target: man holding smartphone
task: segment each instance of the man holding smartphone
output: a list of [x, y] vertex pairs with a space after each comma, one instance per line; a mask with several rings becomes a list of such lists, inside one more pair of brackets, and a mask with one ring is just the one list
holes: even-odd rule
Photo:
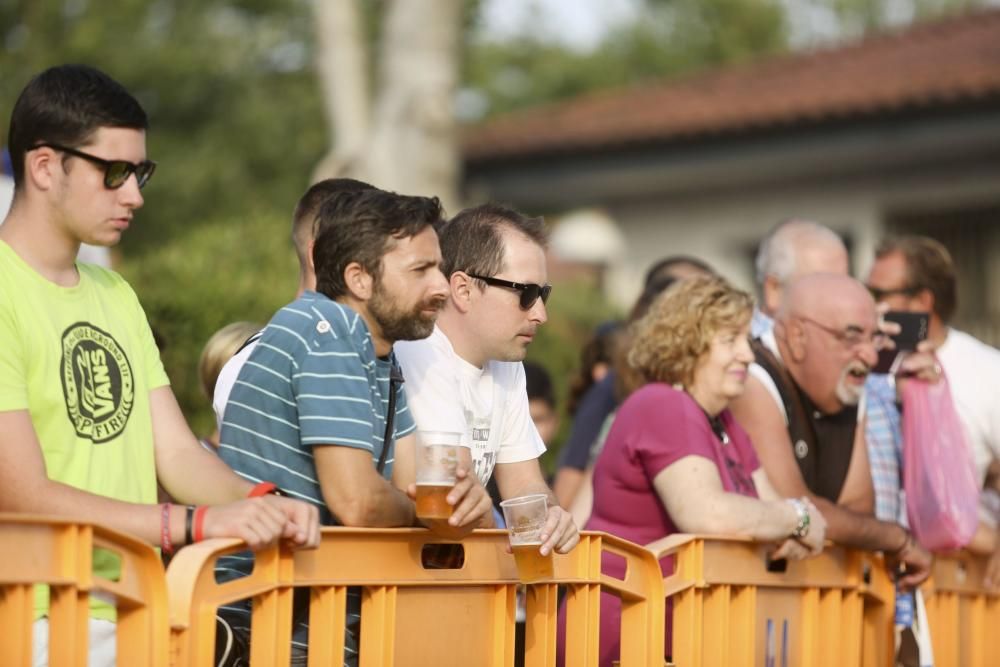
[[[940, 243], [928, 237], [906, 236], [883, 241], [876, 250], [876, 258], [868, 277], [868, 286], [875, 299], [904, 316], [911, 314], [927, 314], [927, 339], [935, 346], [938, 360], [948, 378], [953, 399], [972, 451], [980, 483], [985, 481], [990, 464], [1000, 459], [1000, 412], [997, 408], [996, 397], [1000, 375], [1000, 351], [949, 325], [957, 309], [957, 281], [953, 262], [946, 248]], [[994, 551], [996, 518], [981, 510], [981, 527], [969, 548], [979, 551]], [[1000, 584], [1000, 553], [994, 553], [988, 576], [991, 585]], [[983, 520], [994, 530], [982, 528]]]

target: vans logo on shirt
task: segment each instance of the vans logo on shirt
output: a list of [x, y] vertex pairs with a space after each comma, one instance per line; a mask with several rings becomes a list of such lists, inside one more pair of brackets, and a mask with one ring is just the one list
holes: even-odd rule
[[78, 436], [98, 444], [106, 442], [122, 434], [134, 406], [134, 382], [131, 366], [122, 348], [110, 334], [88, 323], [78, 322], [65, 329], [62, 338], [62, 358], [60, 366], [61, 379], [68, 415]]

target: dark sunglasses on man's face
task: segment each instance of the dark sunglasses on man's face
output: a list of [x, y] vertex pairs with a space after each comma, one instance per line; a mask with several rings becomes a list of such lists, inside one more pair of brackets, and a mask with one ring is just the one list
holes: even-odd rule
[[882, 289], [869, 285], [865, 285], [876, 303], [881, 302], [890, 296], [899, 295], [913, 297], [919, 292], [921, 288], [912, 286], [898, 288]]
[[515, 290], [519, 292], [519, 305], [521, 309], [526, 311], [531, 309], [539, 298], [546, 303], [552, 289], [551, 284], [541, 285], [530, 283], [522, 283], [514, 282], [492, 277], [486, 277], [470, 273], [467, 273], [470, 277], [484, 282], [488, 285], [507, 288]]
[[104, 186], [109, 189], [117, 189], [123, 186], [131, 174], [135, 173], [139, 189], [143, 188], [155, 171], [156, 162], [150, 160], [134, 163], [124, 160], [107, 160], [76, 149], [53, 143], [40, 143], [33, 148], [48, 147], [88, 161], [104, 169]]

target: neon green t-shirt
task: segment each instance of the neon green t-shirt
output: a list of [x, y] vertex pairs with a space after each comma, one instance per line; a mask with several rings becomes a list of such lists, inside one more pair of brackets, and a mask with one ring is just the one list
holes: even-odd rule
[[[155, 503], [157, 492], [149, 392], [168, 383], [146, 316], [130, 286], [116, 273], [88, 264], [77, 263], [81, 281], [72, 288], [61, 287], [44, 278], [22, 260], [4, 241], [0, 245], [0, 411], [28, 410], [42, 450], [49, 478], [94, 493], [134, 503]], [[95, 553], [94, 570], [102, 577], [117, 578], [116, 563]], [[91, 599], [91, 616], [114, 620], [114, 609], [107, 604]], [[36, 588], [35, 618], [47, 614], [47, 588]]]

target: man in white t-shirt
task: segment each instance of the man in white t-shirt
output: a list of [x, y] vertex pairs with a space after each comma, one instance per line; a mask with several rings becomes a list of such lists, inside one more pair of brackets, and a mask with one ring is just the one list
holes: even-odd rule
[[[935, 344], [937, 357], [948, 379], [953, 400], [959, 417], [963, 424], [981, 485], [984, 481], [991, 463], [1000, 459], [1000, 412], [997, 401], [997, 392], [1000, 387], [1000, 351], [948, 325], [957, 308], [957, 283], [953, 262], [946, 248], [940, 243], [928, 237], [907, 236], [883, 241], [876, 250], [876, 258], [868, 277], [868, 286], [876, 300], [886, 303], [893, 310], [929, 313], [928, 339]], [[1000, 585], [1000, 549], [996, 549], [989, 574], [994, 585]], [[981, 550], [991, 548], [997, 539], [985, 539], [982, 528], [970, 548]], [[989, 526], [996, 526], [998, 518], [982, 508], [980, 518]]]
[[397, 343], [394, 349], [404, 372], [407, 402], [420, 430], [460, 432], [472, 452], [476, 473], [484, 486], [494, 474], [503, 499], [539, 493], [549, 496], [549, 517], [541, 552], [546, 555], [553, 549], [566, 554], [578, 541], [578, 531], [569, 514], [560, 508], [542, 475], [537, 458], [546, 450], [530, 417], [523, 360], [538, 327], [547, 320], [545, 302], [549, 294], [545, 253], [547, 240], [544, 222], [498, 205], [488, 204], [462, 211], [439, 229], [444, 271], [450, 285], [450, 297], [429, 339]]
[[[299, 297], [307, 290], [316, 290], [316, 278], [312, 258], [313, 243], [319, 231], [316, 227], [317, 214], [322, 204], [331, 198], [341, 194], [376, 188], [369, 184], [349, 178], [324, 179], [311, 186], [300, 198], [293, 214], [291, 237], [299, 262], [299, 281], [295, 298]], [[234, 385], [241, 369], [246, 362], [260, 337], [259, 333], [250, 338], [223, 367], [217, 379], [213, 395], [213, 408], [216, 416], [217, 426], [221, 430], [225, 408]]]

